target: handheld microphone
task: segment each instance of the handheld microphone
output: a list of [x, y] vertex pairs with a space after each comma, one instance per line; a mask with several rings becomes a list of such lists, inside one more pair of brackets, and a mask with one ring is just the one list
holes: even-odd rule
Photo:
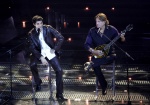
[[99, 27], [97, 33], [99, 33], [101, 29]]
[[38, 28], [37, 30], [38, 32], [38, 36], [40, 33], [40, 28]]

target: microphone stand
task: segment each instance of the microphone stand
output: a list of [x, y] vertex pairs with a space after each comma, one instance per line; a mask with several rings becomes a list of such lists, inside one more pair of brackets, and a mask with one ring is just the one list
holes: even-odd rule
[[[10, 71], [9, 69], [10, 79], [10, 93], [9, 100], [15, 99], [13, 98], [12, 85], [12, 51], [22, 45], [28, 41], [27, 39], [26, 41], [25, 41], [22, 43], [18, 45], [13, 48], [10, 49], [1, 55], [2, 56], [6, 54], [7, 53], [9, 53], [9, 67]], [[11, 105], [13, 104], [9, 101], [10, 102], [9, 105]]]
[[[128, 98], [128, 104], [126, 105], [132, 105], [130, 99], [130, 94], [129, 83], [129, 79], [128, 66], [127, 69], [127, 84]], [[126, 56], [126, 65], [128, 65], [127, 61], [127, 57], [134, 61], [134, 58], [129, 55], [128, 53], [121, 48], [114, 42], [113, 42], [113, 46], [114, 45], [122, 51]], [[105, 35], [106, 34], [100, 33], [101, 34], [106, 37], [109, 41], [112, 41], [112, 40]]]
[[128, 67], [127, 57], [134, 61], [134, 60], [129, 54], [119, 47], [118, 48], [126, 55], [126, 59], [125, 59], [127, 67], [127, 85], [128, 99], [128, 104], [126, 105], [132, 105], [131, 102], [130, 97], [130, 93], [129, 80], [129, 74], [128, 70], [129, 72]]

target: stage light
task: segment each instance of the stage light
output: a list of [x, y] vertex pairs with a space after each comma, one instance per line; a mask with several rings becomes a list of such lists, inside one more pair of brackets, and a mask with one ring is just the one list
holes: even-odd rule
[[130, 77], [129, 80], [130, 81], [133, 79]]
[[89, 105], [89, 101], [90, 100], [86, 99], [86, 105]]
[[50, 7], [46, 7], [47, 10], [50, 10]]
[[71, 105], [71, 102], [69, 98], [68, 101], [68, 105]]
[[113, 11], [116, 9], [113, 7], [110, 9]]
[[79, 80], [82, 80], [82, 77], [78, 77]]
[[66, 41], [71, 42], [72, 40], [72, 38], [68, 38], [68, 40]]
[[76, 23], [78, 24], [78, 28], [80, 28], [80, 22]]
[[58, 40], [55, 38], [53, 38], [54, 42], [56, 42]]
[[88, 56], [89, 61], [91, 61], [92, 56]]
[[89, 7], [85, 7], [85, 10], [88, 11], [89, 11]]
[[121, 103], [122, 104], [124, 104], [124, 100], [122, 98]]
[[45, 76], [45, 79], [48, 80], [49, 80], [49, 76]]
[[140, 105], [144, 104], [143, 103], [142, 99], [141, 101], [140, 99]]
[[128, 90], [124, 90], [125, 94], [127, 91]]
[[77, 98], [73, 101], [81, 101], [81, 99], [79, 98]]
[[22, 27], [25, 28], [26, 26], [26, 21], [22, 21]]
[[65, 21], [64, 23], [64, 28], [68, 27], [67, 26], [67, 23]]
[[32, 80], [32, 76], [29, 76], [29, 79]]

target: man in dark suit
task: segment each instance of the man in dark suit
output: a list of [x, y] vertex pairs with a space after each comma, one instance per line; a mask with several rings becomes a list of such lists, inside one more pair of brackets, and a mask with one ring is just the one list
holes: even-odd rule
[[[91, 28], [88, 33], [84, 46], [87, 51], [91, 52], [92, 56], [93, 55], [91, 60], [93, 65], [92, 65], [94, 72], [96, 76], [97, 77], [102, 89], [102, 95], [106, 95], [107, 94], [107, 90], [108, 84], [105, 78], [101, 69], [101, 65], [107, 64], [113, 62], [114, 59], [115, 61], [116, 56], [113, 45], [112, 47], [111, 45], [108, 52], [108, 54], [105, 53], [107, 52], [103, 49], [94, 49], [97, 47], [102, 48], [102, 46], [107, 45], [115, 38], [119, 35], [119, 33], [117, 29], [114, 26], [110, 25], [106, 15], [103, 13], [99, 13], [95, 16], [95, 20], [96, 26]], [[124, 42], [125, 40], [124, 34], [121, 34], [120, 37], [121, 42]]]
[[[48, 25], [43, 25], [43, 18], [40, 16], [37, 15], [32, 18], [33, 25], [35, 26], [35, 27], [29, 31], [29, 50], [30, 50], [32, 54], [31, 55], [30, 66], [32, 73], [33, 74], [36, 85], [36, 91], [40, 91], [41, 89], [41, 85], [42, 81], [39, 76], [37, 66], [37, 62], [40, 61], [41, 61], [43, 65], [46, 65], [51, 64], [51, 65], [55, 71], [56, 75], [56, 87], [57, 91], [56, 96], [57, 99], [66, 100], [63, 96], [63, 88], [62, 73], [63, 73], [62, 69], [58, 60], [58, 56], [56, 55], [60, 52], [60, 48], [64, 40], [64, 37], [55, 29], [52, 26]], [[57, 38], [57, 42], [55, 44], [53, 38]]]

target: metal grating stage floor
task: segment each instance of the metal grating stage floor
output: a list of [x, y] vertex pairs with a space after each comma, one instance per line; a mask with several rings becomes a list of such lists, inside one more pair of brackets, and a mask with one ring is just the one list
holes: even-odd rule
[[[108, 92], [106, 96], [101, 95], [101, 88], [100, 88], [98, 93], [97, 102], [101, 102], [99, 104], [95, 103], [96, 97], [95, 76], [92, 70], [90, 71], [88, 75], [85, 74], [84, 67], [81, 65], [62, 65], [64, 72], [63, 76], [64, 80], [64, 96], [69, 99], [67, 102], [62, 102], [62, 103], [57, 101], [52, 104], [50, 100], [49, 101], [50, 93], [48, 84], [49, 82], [47, 78], [48, 74], [48, 68], [42, 65], [38, 65], [40, 75], [43, 83], [42, 84], [42, 89], [40, 92], [36, 92], [35, 97], [36, 101], [33, 101], [33, 95], [31, 73], [29, 67], [25, 65], [17, 64], [13, 64], [11, 70], [12, 68], [12, 81], [11, 81], [9, 72], [10, 70], [10, 65], [8, 64], [1, 64], [0, 67], [0, 103], [7, 103], [7, 97], [9, 97], [11, 88], [10, 87], [10, 82], [12, 82], [12, 94], [13, 98], [12, 103], [15, 103], [15, 105], [32, 105], [36, 103], [38, 105], [78, 105], [76, 104], [83, 105], [112, 105], [112, 100], [114, 105], [127, 104], [128, 98], [127, 85], [126, 74], [126, 70], [127, 69], [122, 66], [116, 66], [116, 71], [115, 75], [116, 77], [115, 84], [116, 88], [115, 91], [116, 95], [114, 96], [111, 87], [108, 90]], [[132, 77], [132, 78], [129, 85], [130, 93], [130, 99], [135, 105], [139, 105], [141, 102], [145, 105], [149, 105], [150, 103], [150, 88], [149, 90], [150, 85], [149, 76], [150, 78], [149, 70], [148, 72], [149, 67], [144, 65], [132, 65], [129, 69], [129, 76]], [[108, 66], [108, 68], [104, 67], [103, 66], [103, 71], [106, 78], [109, 84], [111, 85], [111, 76], [110, 76], [112, 72]], [[56, 89], [55, 78], [55, 74], [53, 70], [52, 71], [52, 83], [53, 97], [55, 98]], [[141, 69], [144, 67], [146, 69]]]

